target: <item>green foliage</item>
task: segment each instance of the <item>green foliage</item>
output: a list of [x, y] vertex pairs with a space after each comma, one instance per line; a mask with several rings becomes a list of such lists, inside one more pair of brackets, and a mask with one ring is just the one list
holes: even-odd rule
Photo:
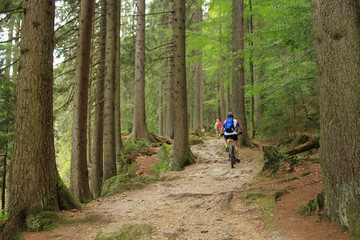
[[159, 178], [163, 172], [167, 171], [168, 167], [167, 166], [166, 161], [167, 160], [163, 159], [159, 161], [158, 160], [157, 164], [151, 167], [151, 170], [154, 175]]
[[25, 221], [26, 227], [26, 231], [33, 232], [38, 232], [44, 230], [44, 228], [49, 227], [49, 225], [53, 223], [59, 219], [56, 212], [47, 211], [43, 211], [39, 213], [32, 213], [28, 214]]
[[312, 214], [310, 213], [317, 211], [319, 205], [317, 201], [313, 200], [310, 200], [308, 203], [304, 204], [300, 210], [298, 212], [299, 215], [304, 216], [308, 216]]
[[159, 180], [155, 177], [150, 176], [146, 175], [138, 175], [131, 173], [123, 173], [125, 174], [120, 174], [113, 177], [109, 179], [104, 183], [101, 195], [103, 197], [111, 196], [117, 194], [127, 191], [135, 189], [141, 189], [147, 184], [158, 181]]
[[8, 219], [8, 214], [6, 213], [8, 213], [7, 209], [2, 209], [0, 213], [0, 222]]

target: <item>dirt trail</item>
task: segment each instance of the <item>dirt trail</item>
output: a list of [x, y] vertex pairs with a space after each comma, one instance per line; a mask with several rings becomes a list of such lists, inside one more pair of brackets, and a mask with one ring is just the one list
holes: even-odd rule
[[152, 225], [156, 232], [154, 239], [217, 239], [221, 240], [242, 239], [262, 240], [267, 239], [281, 239], [274, 234], [267, 231], [259, 212], [254, 205], [247, 206], [239, 197], [246, 183], [250, 182], [259, 169], [258, 165], [256, 160], [244, 159], [232, 169], [227, 159], [227, 153], [222, 150], [222, 140], [211, 140], [203, 144], [197, 145], [192, 147], [193, 152], [202, 159], [203, 163], [190, 166], [180, 172], [173, 172], [168, 174], [167, 181], [148, 185], [144, 189], [132, 191], [89, 203], [89, 209], [81, 212], [69, 213], [75, 219], [88, 219], [97, 218], [101, 220], [92, 223], [86, 223], [80, 221], [62, 225], [50, 232], [34, 233], [26, 233], [24, 239], [93, 239], [101, 228], [109, 222], [126, 221], [143, 221]]

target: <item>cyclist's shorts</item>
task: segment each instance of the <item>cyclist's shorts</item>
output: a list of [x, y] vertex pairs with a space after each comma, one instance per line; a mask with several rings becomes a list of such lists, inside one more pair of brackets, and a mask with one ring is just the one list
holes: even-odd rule
[[235, 135], [224, 135], [224, 138], [227, 139], [233, 139], [235, 141], [239, 140], [238, 139], [238, 135], [237, 134]]

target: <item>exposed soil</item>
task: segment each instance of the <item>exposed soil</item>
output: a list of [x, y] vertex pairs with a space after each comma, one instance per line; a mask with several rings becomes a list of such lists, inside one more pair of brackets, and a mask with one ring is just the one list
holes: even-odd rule
[[[67, 211], [60, 214], [71, 219], [52, 230], [35, 233], [24, 233], [23, 239], [31, 240], [52, 239], [93, 239], [101, 228], [110, 222], [127, 221], [142, 221], [151, 224], [156, 233], [152, 239], [216, 239], [220, 240], [231, 239], [257, 240], [268, 239], [292, 239], [297, 240], [320, 239], [356, 239], [342, 232], [339, 224], [331, 223], [325, 218], [320, 221], [316, 213], [306, 217], [296, 214], [302, 205], [315, 198], [321, 189], [321, 170], [318, 163], [311, 161], [305, 161], [293, 168], [283, 168], [274, 179], [257, 175], [261, 168], [258, 160], [261, 154], [260, 150], [250, 149], [240, 149], [241, 162], [232, 170], [223, 149], [222, 140], [211, 140], [203, 144], [197, 145], [192, 147], [193, 152], [202, 159], [202, 163], [189, 166], [183, 171], [166, 173], [166, 181], [150, 184], [143, 189], [131, 191], [89, 203], [83, 211]], [[256, 204], [257, 200], [246, 199], [249, 193], [260, 193], [268, 196], [281, 189], [287, 189], [287, 193], [278, 198], [275, 207], [270, 211], [264, 210], [261, 204]], [[156, 163], [156, 155], [138, 157], [136, 167], [138, 174], [151, 174], [150, 167]]]

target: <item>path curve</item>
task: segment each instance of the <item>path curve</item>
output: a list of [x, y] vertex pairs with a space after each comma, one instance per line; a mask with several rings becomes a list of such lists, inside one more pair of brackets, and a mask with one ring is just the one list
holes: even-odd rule
[[[92, 202], [88, 204], [89, 209], [77, 214], [82, 214], [86, 217], [93, 216], [100, 218], [97, 224], [80, 224], [62, 225], [46, 236], [55, 239], [93, 239], [98, 231], [106, 224], [110, 222], [127, 221], [143, 221], [152, 225], [156, 232], [153, 238], [160, 240], [164, 239], [219, 240], [246, 240], [250, 239], [255, 240], [280, 239], [273, 234], [267, 231], [260, 213], [254, 205], [247, 205], [238, 197], [244, 188], [244, 184], [249, 183], [259, 170], [259, 166], [256, 160], [241, 158], [241, 163], [235, 165], [235, 169], [231, 169], [230, 164], [227, 159], [227, 153], [222, 149], [222, 140], [210, 140], [192, 147], [192, 151], [202, 159], [202, 163], [186, 167], [184, 171], [168, 173], [167, 181], [148, 185], [144, 189], [131, 191], [97, 201]], [[37, 239], [42, 239], [41, 234], [37, 234]], [[26, 239], [33, 239], [29, 233]]]

